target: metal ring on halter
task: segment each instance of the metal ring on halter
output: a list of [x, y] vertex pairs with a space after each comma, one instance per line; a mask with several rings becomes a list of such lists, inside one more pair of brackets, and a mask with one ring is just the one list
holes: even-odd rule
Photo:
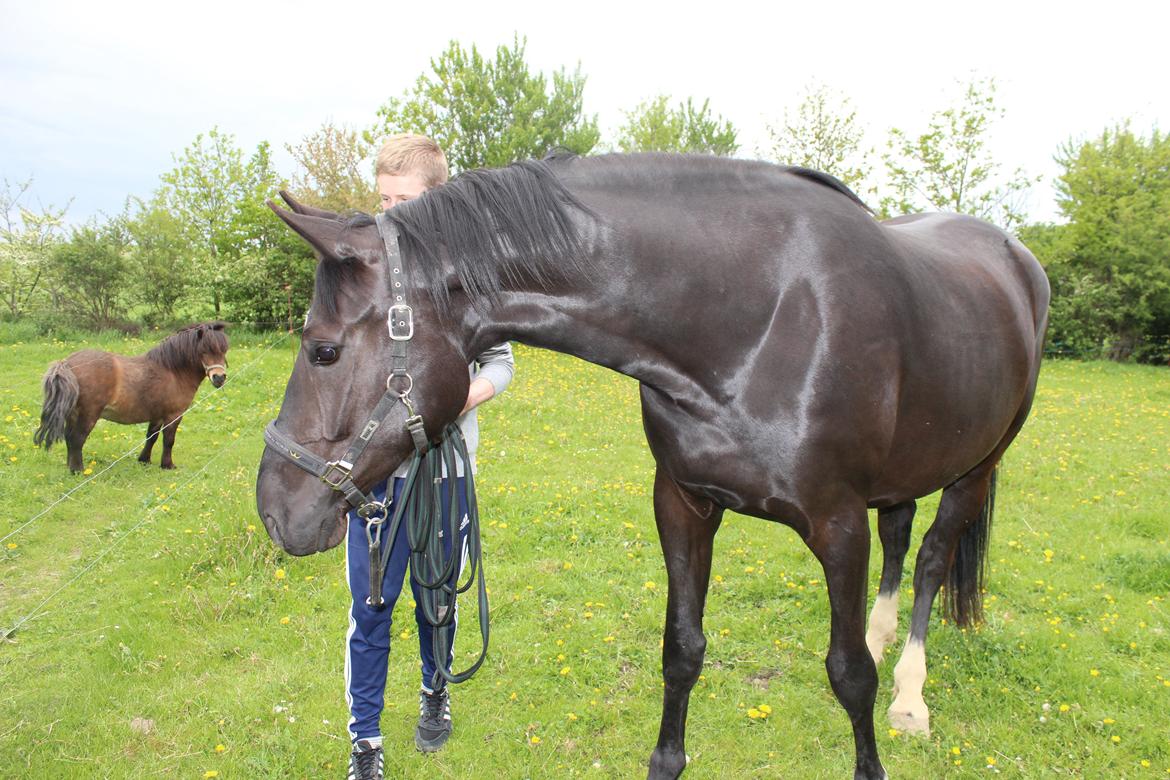
[[386, 388], [388, 392], [392, 392], [390, 385], [393, 379], [398, 376], [403, 376], [407, 379], [408, 383], [406, 390], [398, 394], [400, 398], [403, 398], [411, 393], [413, 389], [413, 379], [410, 373], [406, 372], [400, 374], [389, 374], [386, 381]]

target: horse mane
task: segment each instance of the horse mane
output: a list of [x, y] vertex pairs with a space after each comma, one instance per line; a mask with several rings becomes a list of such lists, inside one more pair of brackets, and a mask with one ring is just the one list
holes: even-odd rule
[[[172, 371], [179, 371], [187, 368], [202, 367], [200, 354], [209, 351], [224, 353], [228, 350], [228, 339], [225, 332], [226, 322], [214, 321], [189, 325], [175, 332], [146, 353], [146, 358]], [[200, 343], [205, 340], [209, 341], [209, 349], [200, 349]]]
[[789, 173], [806, 178], [835, 190], [849, 198], [868, 212], [874, 214], [873, 210], [855, 193], [845, 184], [835, 177], [827, 173], [799, 166], [781, 166]]
[[[542, 160], [524, 160], [496, 169], [476, 169], [463, 172], [447, 183], [385, 213], [397, 228], [403, 253], [419, 260], [408, 269], [442, 308], [449, 300], [443, 260], [452, 267], [472, 301], [496, 300], [505, 281], [530, 280], [543, 287], [580, 273], [583, 256], [583, 241], [573, 217], [580, 214], [596, 216], [564, 187], [553, 168], [569, 161], [569, 155], [559, 154]], [[323, 301], [341, 279], [324, 279], [319, 273], [317, 289]], [[372, 223], [369, 215], [356, 215], [348, 219], [347, 226], [356, 227]]]

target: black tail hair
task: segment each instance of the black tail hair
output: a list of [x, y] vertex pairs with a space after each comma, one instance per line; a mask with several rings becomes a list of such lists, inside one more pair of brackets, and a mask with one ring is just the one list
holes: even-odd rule
[[986, 556], [989, 544], [996, 492], [997, 468], [991, 474], [988, 494], [978, 519], [970, 525], [959, 539], [945, 590], [944, 612], [958, 627], [967, 627], [983, 621], [983, 594], [986, 577]]

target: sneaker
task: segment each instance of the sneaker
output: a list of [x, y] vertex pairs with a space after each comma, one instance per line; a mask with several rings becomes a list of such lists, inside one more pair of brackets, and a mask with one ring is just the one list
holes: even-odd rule
[[347, 780], [383, 780], [383, 750], [380, 744], [376, 745], [367, 740], [357, 740], [351, 755]]
[[445, 745], [452, 731], [449, 696], [448, 689], [445, 687], [433, 693], [429, 693], [424, 690], [420, 691], [420, 715], [415, 734], [415, 743], [418, 750], [424, 752], [434, 752], [439, 750]]

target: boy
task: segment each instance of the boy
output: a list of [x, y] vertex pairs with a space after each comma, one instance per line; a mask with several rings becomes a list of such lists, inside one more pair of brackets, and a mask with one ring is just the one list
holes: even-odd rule
[[[383, 706], [389, 654], [391, 614], [402, 587], [410, 551], [403, 522], [396, 539], [381, 542], [393, 545], [383, 582], [384, 607], [374, 609], [366, 603], [369, 587], [369, 554], [364, 520], [351, 511], [348, 520], [346, 570], [352, 598], [346, 646], [346, 695], [351, 714], [349, 729], [353, 746], [348, 777], [354, 780], [383, 779], [383, 753], [379, 719]], [[440, 146], [425, 136], [405, 134], [389, 138], [377, 155], [376, 178], [382, 209], [390, 209], [446, 182], [449, 169]], [[415, 746], [422, 752], [438, 751], [446, 742], [452, 729], [448, 692], [444, 680], [434, 683], [437, 662], [450, 671], [454, 649], [446, 659], [433, 659], [432, 630], [420, 607], [416, 608], [422, 672], [419, 721], [415, 734]], [[513, 376], [514, 362], [510, 345], [505, 343], [486, 350], [468, 367], [472, 378], [466, 403], [458, 422], [467, 443], [472, 467], [479, 434], [475, 408], [505, 389]], [[444, 477], [456, 479], [457, 507], [448, 506], [448, 489], [442, 488], [442, 523], [449, 539], [452, 518], [465, 519], [467, 512], [465, 476], [461, 467], [457, 474]], [[381, 500], [389, 489], [396, 502], [407, 471], [407, 464], [402, 464], [389, 481], [373, 488], [376, 497]], [[466, 527], [460, 522], [458, 541], [465, 554]], [[411, 586], [416, 605], [423, 601], [412, 577]], [[458, 614], [455, 621], [449, 629], [452, 649]]]

